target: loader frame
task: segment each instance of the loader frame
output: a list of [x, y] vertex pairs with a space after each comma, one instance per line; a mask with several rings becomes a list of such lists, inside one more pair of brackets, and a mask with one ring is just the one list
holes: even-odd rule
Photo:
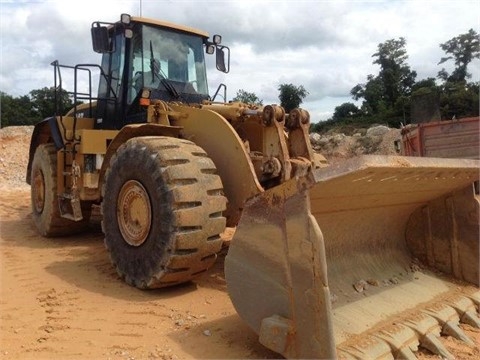
[[[118, 275], [129, 284], [143, 289], [166, 287], [193, 280], [213, 264], [224, 243], [220, 235], [226, 226], [237, 227], [225, 261], [226, 288], [238, 313], [259, 336], [260, 343], [288, 358], [330, 358], [361, 359], [414, 358], [419, 345], [447, 359], [453, 358], [437, 337], [448, 334], [468, 343], [472, 342], [457, 325], [464, 322], [479, 327], [479, 197], [471, 184], [480, 179], [478, 160], [375, 156], [355, 158], [333, 166], [313, 151], [309, 140], [310, 114], [302, 109], [294, 109], [287, 114], [281, 106], [214, 102], [195, 81], [203, 80], [203, 52], [184, 57], [185, 62], [198, 59], [200, 71], [194, 81], [177, 80], [190, 74], [171, 64], [162, 76], [153, 74], [170, 58], [157, 59], [167, 41], [156, 43], [165, 33], [185, 45], [200, 45], [209, 55], [216, 52], [217, 70], [229, 72], [229, 51], [215, 35], [211, 42], [206, 33], [191, 28], [122, 14], [119, 23], [93, 22], [92, 31], [93, 50], [103, 54], [102, 65], [63, 66], [54, 61], [56, 113], [35, 126], [30, 146], [27, 182], [32, 185], [32, 218], [44, 236], [63, 236], [86, 229], [93, 205], [100, 205], [105, 244]], [[73, 109], [63, 114], [63, 70], [73, 71]], [[149, 33], [158, 35], [141, 42], [141, 75], [133, 70], [135, 39]], [[98, 70], [99, 96], [92, 96], [92, 69]], [[80, 90], [81, 74], [86, 75], [87, 91]], [[132, 91], [133, 79], [139, 80], [140, 88]], [[458, 283], [467, 289], [458, 294]]]

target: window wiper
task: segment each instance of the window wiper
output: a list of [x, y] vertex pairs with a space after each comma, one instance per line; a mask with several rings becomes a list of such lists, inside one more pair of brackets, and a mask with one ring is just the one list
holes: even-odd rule
[[170, 84], [166, 78], [161, 78], [160, 80], [161, 82], [164, 86], [175, 99], [179, 99], [180, 97], [180, 95], [173, 85], [171, 83]]
[[177, 91], [173, 85], [168, 82], [167, 77], [161, 68], [160, 63], [158, 65], [158, 69], [161, 74], [161, 77], [155, 70], [154, 65], [155, 61], [154, 57], [153, 46], [151, 39], [150, 42], [150, 64], [152, 76], [152, 84], [154, 81], [155, 77], [157, 77], [167, 90], [175, 99], [179, 99], [180, 95]]

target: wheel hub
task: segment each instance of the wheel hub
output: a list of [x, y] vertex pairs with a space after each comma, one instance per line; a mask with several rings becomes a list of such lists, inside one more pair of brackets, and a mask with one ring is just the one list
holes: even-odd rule
[[139, 246], [144, 243], [149, 233], [151, 226], [151, 204], [149, 196], [146, 190], [141, 183], [135, 180], [128, 180], [121, 188], [117, 202], [117, 219], [120, 231], [125, 242], [132, 246]]
[[40, 169], [36, 169], [34, 173], [32, 188], [33, 195], [32, 197], [34, 209], [37, 213], [41, 213], [43, 211], [45, 203], [45, 184], [43, 174]]

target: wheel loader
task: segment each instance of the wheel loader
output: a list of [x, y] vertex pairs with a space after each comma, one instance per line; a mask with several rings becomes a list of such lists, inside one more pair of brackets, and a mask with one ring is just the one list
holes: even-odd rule
[[[287, 112], [276, 104], [262, 106], [226, 101], [226, 86], [221, 83], [214, 97], [208, 95], [205, 54], [215, 56], [217, 70], [227, 73], [230, 67], [230, 49], [221, 44], [221, 37], [185, 26], [123, 14], [117, 23], [94, 21], [91, 28], [93, 50], [103, 55], [101, 65], [83, 64], [68, 66], [53, 62], [56, 94], [56, 113], [35, 126], [31, 141], [26, 181], [31, 185], [32, 218], [39, 232], [46, 237], [70, 235], [87, 229], [93, 206], [100, 206], [106, 247], [119, 276], [133, 286], [144, 289], [166, 287], [193, 280], [211, 267], [222, 247], [221, 233], [228, 227], [237, 228], [224, 262], [228, 293], [238, 314], [258, 334], [261, 344], [287, 358], [414, 359], [419, 346], [445, 358], [453, 358], [439, 336], [448, 334], [472, 345], [461, 324], [479, 327], [479, 197], [472, 184], [479, 179], [479, 160], [373, 156], [353, 158], [333, 166], [313, 151], [309, 139], [310, 113], [300, 108]], [[65, 112], [62, 100], [67, 70], [74, 73], [73, 108]], [[87, 91], [80, 90], [83, 76], [87, 77]], [[92, 83], [98, 79], [98, 91], [92, 90]], [[223, 93], [223, 103], [214, 100]]]

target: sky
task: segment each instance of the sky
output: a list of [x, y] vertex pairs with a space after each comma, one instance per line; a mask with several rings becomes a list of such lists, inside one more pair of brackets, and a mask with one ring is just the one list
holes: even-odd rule
[[[444, 66], [448, 72], [453, 70], [453, 61], [438, 65], [439, 60], [446, 55], [439, 45], [473, 28], [480, 34], [480, 1], [451, 0], [423, 1], [397, 1], [269, 0], [117, 0], [47, 1], [0, 0], [0, 91], [16, 97], [26, 95], [33, 90], [53, 86], [53, 67], [49, 65], [54, 59], [67, 66], [82, 63], [100, 63], [100, 55], [92, 51], [90, 29], [93, 21], [115, 22], [125, 13], [173, 22], [207, 31], [210, 35], [221, 34], [225, 45], [231, 49], [231, 68], [228, 75], [215, 70], [213, 56], [208, 59], [208, 78], [211, 96], [221, 82], [227, 85], [227, 100], [231, 100], [240, 89], [254, 93], [266, 104], [279, 103], [279, 84], [302, 85], [309, 93], [301, 106], [310, 112], [312, 122], [322, 121], [331, 117], [336, 107], [346, 102], [354, 102], [349, 92], [356, 84], [365, 83], [369, 74], [377, 75], [379, 70], [372, 57], [379, 44], [391, 39], [405, 38], [409, 67], [417, 73], [417, 81], [435, 76]], [[476, 60], [468, 66], [474, 81], [480, 81], [480, 62]]]

